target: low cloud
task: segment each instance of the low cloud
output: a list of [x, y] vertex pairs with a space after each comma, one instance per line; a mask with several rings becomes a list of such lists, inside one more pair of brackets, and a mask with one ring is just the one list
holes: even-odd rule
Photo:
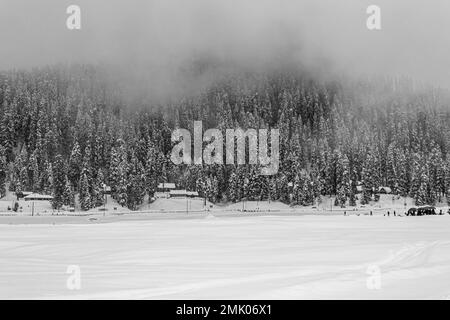
[[[450, 46], [447, 33], [450, 28], [450, 21], [447, 17], [450, 7], [450, 1], [436, 0], [431, 3], [424, 0], [371, 1], [361, 0], [347, 0], [343, 1], [323, 0], [153, 0], [146, 1], [136, 0], [121, 1], [113, 0], [45, 0], [35, 1], [13, 0], [0, 0], [0, 69], [33, 67], [47, 64], [73, 62], [112, 64], [138, 78], [145, 77], [153, 87], [158, 86], [165, 87], [180, 67], [196, 59], [216, 61], [220, 64], [217, 68], [223, 70], [230, 66], [264, 68], [283, 63], [303, 64], [314, 70], [318, 68], [340, 73], [359, 75], [364, 74], [405, 75], [441, 86], [450, 87], [450, 81], [447, 76], [447, 68], [450, 64]], [[82, 30], [72, 32], [66, 28], [66, 8], [71, 4], [80, 5], [82, 12]], [[382, 31], [369, 31], [366, 27], [366, 8], [371, 4], [379, 5], [382, 10]]]

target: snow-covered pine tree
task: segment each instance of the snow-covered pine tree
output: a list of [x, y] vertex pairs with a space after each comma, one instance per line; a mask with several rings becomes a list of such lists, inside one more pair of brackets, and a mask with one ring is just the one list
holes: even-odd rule
[[450, 206], [450, 157], [448, 157], [446, 162], [445, 171], [445, 187], [447, 204]]
[[290, 200], [290, 197], [291, 189], [289, 186], [289, 182], [286, 175], [282, 173], [283, 174], [278, 174], [276, 178], [277, 192], [279, 194], [278, 199], [283, 202], [287, 204]]
[[117, 147], [113, 147], [111, 151], [111, 155], [109, 171], [109, 184], [111, 187], [111, 194], [114, 199], [117, 199], [120, 176], [120, 164], [122, 161], [122, 156], [120, 150], [121, 149]]
[[292, 192], [292, 196], [291, 203], [296, 205], [300, 204], [301, 200], [302, 184], [302, 182], [300, 174], [298, 174], [294, 177], [293, 181]]
[[423, 172], [421, 176], [419, 189], [416, 194], [415, 199], [415, 205], [419, 206], [426, 205], [428, 202], [428, 178], [425, 172]]
[[27, 164], [27, 153], [25, 149], [26, 148], [22, 148], [20, 154], [14, 159], [12, 171], [12, 187], [10, 184], [10, 191], [14, 191], [17, 192], [22, 191], [26, 191], [29, 183], [28, 179]]
[[64, 204], [64, 200], [63, 195], [65, 190], [66, 182], [66, 169], [64, 161], [61, 155], [57, 154], [54, 159], [53, 172], [53, 182], [52, 184], [53, 188], [53, 192], [52, 207], [55, 209], [60, 209]]
[[351, 176], [351, 180], [348, 198], [349, 198], [349, 206], [356, 206], [356, 202], [357, 198], [356, 196], [357, 192], [357, 180], [358, 178], [356, 170], [354, 166], [350, 169], [352, 173]]
[[397, 182], [397, 192], [400, 196], [405, 197], [408, 195], [409, 188], [408, 187], [408, 170], [407, 165], [408, 165], [405, 153], [402, 149], [398, 149], [398, 153], [397, 174], [398, 175]]
[[92, 187], [91, 198], [93, 202], [94, 207], [98, 207], [103, 205], [105, 200], [104, 195], [104, 177], [103, 170], [101, 169], [97, 171], [97, 175], [93, 183]]
[[29, 161], [28, 169], [29, 171], [29, 176], [31, 176], [31, 184], [30, 182], [31, 187], [31, 191], [36, 192], [40, 192], [40, 188], [39, 169], [37, 157], [37, 153], [35, 150], [31, 155]]
[[83, 160], [81, 153], [81, 150], [77, 140], [75, 140], [75, 141], [72, 148], [69, 160], [68, 177], [72, 185], [74, 186], [75, 190], [78, 190], [78, 184], [80, 180], [81, 170], [83, 164], [82, 160]]
[[373, 180], [373, 163], [374, 163], [371, 151], [369, 150], [367, 153], [366, 159], [363, 164], [361, 176], [363, 190], [361, 198], [361, 204], [366, 205], [364, 204], [368, 204], [372, 197], [374, 185]]
[[64, 191], [62, 196], [63, 204], [67, 206], [71, 206], [74, 207], [75, 205], [75, 198], [74, 194], [73, 189], [67, 176], [66, 174], [65, 178]]
[[373, 151], [373, 164], [372, 175], [373, 191], [375, 195], [374, 198], [375, 201], [378, 201], [379, 197], [378, 191], [380, 186], [385, 182], [385, 179], [383, 179], [383, 175], [386, 170], [383, 166], [383, 159], [382, 155], [380, 151], [380, 146], [376, 145]]
[[127, 156], [127, 152], [125, 148], [125, 143], [123, 139], [117, 139], [116, 144], [112, 149], [111, 154], [110, 166], [109, 171], [109, 184], [111, 187], [111, 193], [113, 198], [118, 201], [121, 206], [126, 206], [127, 202], [127, 187], [128, 183], [127, 178], [128, 167]]
[[277, 180], [272, 176], [268, 178], [268, 200], [271, 201], [275, 201], [279, 200], [279, 193], [278, 191]]
[[15, 142], [15, 130], [14, 119], [15, 113], [17, 109], [17, 105], [13, 102], [9, 103], [8, 99], [4, 99], [3, 102], [1, 119], [0, 124], [0, 132], [1, 144], [4, 148], [6, 153], [7, 159], [11, 158], [12, 153]]
[[418, 197], [418, 192], [421, 185], [421, 180], [423, 172], [422, 173], [423, 167], [422, 163], [423, 161], [421, 155], [418, 153], [414, 152], [411, 156], [412, 157], [411, 162], [411, 180], [410, 185], [409, 196], [415, 199]]
[[430, 195], [430, 204], [434, 204], [436, 201], [441, 202], [443, 194], [445, 190], [445, 181], [444, 164], [442, 158], [442, 154], [438, 146], [433, 143], [431, 153], [429, 157], [429, 175], [430, 183], [429, 181]]
[[345, 207], [345, 205], [347, 200], [346, 191], [347, 193], [345, 186], [341, 184], [339, 188], [338, 192], [336, 196], [335, 206]]
[[86, 211], [92, 208], [92, 203], [90, 191], [90, 186], [86, 171], [84, 169], [81, 174], [81, 178], [79, 184], [79, 202], [82, 210]]
[[158, 185], [158, 178], [160, 173], [158, 171], [158, 155], [155, 146], [152, 144], [148, 144], [148, 151], [146, 157], [146, 161], [144, 170], [145, 180], [145, 187], [147, 192], [149, 196], [149, 199], [154, 196]]
[[299, 199], [299, 204], [305, 206], [312, 205], [314, 200], [314, 198], [312, 186], [312, 182], [309, 176], [309, 174], [305, 173], [304, 172], [301, 176], [299, 192], [300, 193], [298, 197]]
[[350, 184], [350, 169], [348, 157], [344, 154], [339, 151], [337, 154], [336, 173], [337, 191], [337, 195], [335, 201], [335, 206], [343, 206], [347, 203], [347, 199], [350, 194], [351, 185]]
[[398, 164], [397, 155], [398, 157], [398, 151], [396, 147], [394, 142], [389, 145], [387, 153], [386, 168], [387, 186], [391, 188], [391, 190], [395, 193], [397, 193], [398, 181], [398, 176], [397, 172]]
[[127, 205], [128, 201], [128, 196], [127, 189], [129, 181], [127, 176], [128, 166], [126, 159], [123, 159], [119, 164], [117, 170], [117, 183], [115, 186], [115, 198], [119, 204], [123, 207]]
[[210, 179], [211, 186], [210, 191], [211, 189], [211, 194], [210, 201], [214, 203], [216, 203], [219, 196], [219, 182], [216, 176], [213, 176], [211, 180]]
[[230, 175], [228, 183], [228, 197], [229, 201], [234, 202], [236, 202], [240, 200], [239, 193], [239, 186], [240, 184], [238, 180], [238, 177], [234, 169]]
[[28, 170], [25, 163], [25, 165], [20, 169], [19, 175], [19, 179], [21, 188], [21, 191], [25, 191], [29, 190], [29, 183]]
[[7, 168], [7, 164], [6, 149], [2, 146], [0, 144], [0, 198], [3, 198], [6, 194], [6, 188]]
[[42, 193], [47, 194], [51, 194], [52, 192], [52, 179], [53, 181], [52, 172], [53, 172], [52, 168], [52, 164], [47, 160], [45, 160], [43, 166], [43, 171], [41, 172], [40, 179], [40, 189]]
[[143, 203], [145, 192], [144, 168], [134, 153], [131, 156], [129, 167], [128, 174], [127, 174], [129, 182], [127, 186], [127, 207], [132, 210], [137, 210], [138, 206]]
[[258, 169], [254, 165], [250, 165], [249, 171], [247, 176], [248, 180], [247, 192], [249, 200], [257, 200], [261, 197], [262, 187], [262, 182], [260, 177], [258, 173]]

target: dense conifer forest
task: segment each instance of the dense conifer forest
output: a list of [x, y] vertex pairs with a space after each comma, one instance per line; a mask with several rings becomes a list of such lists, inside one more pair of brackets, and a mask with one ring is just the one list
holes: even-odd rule
[[[83, 211], [102, 205], [104, 185], [111, 186], [112, 195], [120, 205], [134, 210], [154, 195], [158, 182], [176, 182], [180, 188], [197, 191], [211, 202], [237, 202], [244, 198], [251, 200], [277, 200], [294, 205], [313, 205], [326, 195], [336, 195], [336, 205], [351, 206], [377, 200], [380, 186], [390, 187], [395, 195], [415, 198], [417, 206], [450, 201], [450, 99], [446, 91], [430, 87], [419, 86], [409, 79], [398, 78], [342, 79], [318, 77], [296, 68], [255, 72], [243, 70], [216, 77], [191, 92], [157, 101], [145, 94], [131, 95], [104, 67], [88, 65], [44, 67], [26, 71], [17, 70], [0, 72], [0, 197], [7, 191], [28, 191], [53, 195], [53, 208], [73, 204], [77, 198]], [[278, 174], [271, 176], [258, 175], [257, 167], [250, 165], [173, 165], [170, 159], [172, 130], [177, 127], [192, 130], [194, 120], [203, 120], [203, 128], [276, 128], [280, 130], [280, 166]], [[201, 74], [203, 65], [199, 64], [186, 72]]]

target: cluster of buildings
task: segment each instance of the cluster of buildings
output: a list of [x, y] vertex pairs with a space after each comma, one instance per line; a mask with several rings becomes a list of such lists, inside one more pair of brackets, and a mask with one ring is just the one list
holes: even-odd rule
[[[160, 197], [171, 198], [187, 198], [185, 197], [194, 198], [199, 197], [198, 192], [194, 191], [188, 191], [184, 189], [177, 189], [176, 184], [174, 183], [159, 183], [157, 187], [156, 196], [162, 198]], [[16, 193], [17, 199], [18, 200], [22, 199], [26, 201], [50, 201], [54, 198], [50, 195], [41, 194], [25, 191], [21, 191]]]
[[[198, 192], [194, 191], [188, 191], [184, 189], [177, 189], [176, 184], [172, 183], [164, 182], [166, 183], [159, 183], [157, 187], [156, 196], [158, 198], [195, 198], [199, 197]], [[23, 191], [21, 192], [16, 192], [17, 200], [22, 199], [26, 201], [50, 201], [54, 198], [50, 195], [46, 195], [35, 193]], [[383, 186], [378, 188], [378, 193], [383, 194], [391, 194], [392, 192], [391, 188]], [[357, 185], [357, 192], [360, 193], [363, 191], [362, 185]], [[292, 186], [292, 184], [289, 185]]]

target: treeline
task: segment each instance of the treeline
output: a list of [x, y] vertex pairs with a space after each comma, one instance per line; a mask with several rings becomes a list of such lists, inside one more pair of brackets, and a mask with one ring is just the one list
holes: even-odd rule
[[[152, 198], [159, 182], [176, 182], [182, 189], [195, 190], [212, 202], [238, 201], [244, 198], [251, 200], [279, 200], [290, 204], [311, 205], [325, 195], [336, 195], [336, 205], [353, 205], [377, 199], [377, 191], [380, 186], [390, 187], [396, 195], [413, 197], [418, 205], [450, 201], [450, 103], [446, 92], [430, 88], [417, 90], [405, 81], [386, 79], [372, 79], [364, 81], [318, 80], [300, 70], [277, 72], [243, 72], [218, 78], [200, 91], [180, 99], [154, 104], [147, 98], [127, 96], [119, 82], [113, 81], [102, 68], [90, 66], [57, 66], [25, 71], [0, 72], [0, 195], [4, 196], [7, 188], [12, 191], [30, 191], [54, 195], [53, 206], [73, 205], [77, 196], [82, 209], [86, 210], [103, 204], [105, 186], [111, 186], [112, 196], [123, 206], [136, 210], [147, 195]], [[203, 120], [203, 129], [213, 128], [280, 128], [280, 168], [278, 174], [270, 177], [258, 175], [258, 167], [247, 165], [174, 166], [170, 160], [172, 130], [177, 127], [193, 130], [193, 120]], [[359, 185], [363, 193], [356, 194]]]

